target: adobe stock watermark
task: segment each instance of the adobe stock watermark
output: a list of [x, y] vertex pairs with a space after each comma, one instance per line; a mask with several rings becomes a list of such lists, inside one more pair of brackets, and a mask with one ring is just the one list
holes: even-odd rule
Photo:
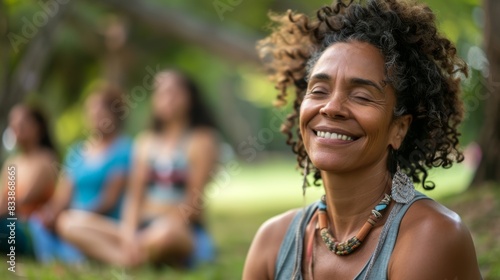
[[17, 225], [16, 204], [16, 193], [17, 173], [17, 169], [15, 165], [9, 165], [6, 172], [7, 178], [7, 182], [6, 186], [8, 191], [6, 192], [7, 196], [7, 217], [6, 217], [8, 224], [6, 225], [9, 230], [8, 236], [6, 239], [8, 245], [8, 252], [10, 252], [6, 254], [7, 259], [8, 269], [11, 272], [16, 272], [16, 229]]
[[473, 94], [469, 94], [464, 97], [463, 100], [465, 111], [465, 118], [469, 117], [470, 113], [474, 112], [480, 108], [481, 104], [490, 98], [493, 93], [500, 90], [500, 81], [494, 81], [491, 77], [488, 79], [478, 79], [476, 83], [465, 87]]
[[220, 20], [223, 21], [224, 19], [224, 15], [225, 13], [234, 11], [236, 7], [240, 5], [243, 1], [244, 0], [213, 0], [212, 4]]
[[[200, 213], [207, 206], [209, 201], [217, 196], [225, 189], [230, 186], [231, 181], [233, 177], [238, 175], [242, 170], [241, 164], [236, 160], [230, 160], [230, 161], [220, 164], [211, 172], [209, 176], [212, 184], [212, 188], [208, 188], [203, 192], [199, 192], [193, 200], [183, 203], [178, 206], [178, 210], [184, 222], [189, 224], [189, 217]], [[251, 135], [245, 140], [239, 144], [237, 150], [239, 154], [243, 156], [243, 160], [249, 163], [254, 161], [257, 157], [258, 153], [264, 151], [266, 145], [270, 144], [280, 132], [281, 125], [286, 118], [287, 114], [283, 111], [279, 109], [274, 109], [272, 118], [270, 120], [268, 126], [260, 129], [256, 135]]]
[[[134, 87], [122, 97], [112, 102], [111, 107], [111, 111], [118, 116], [119, 121], [123, 121], [129, 117], [133, 109], [137, 108], [138, 104], [145, 101], [148, 95], [148, 92], [154, 91], [155, 75], [163, 70], [160, 65], [156, 65], [156, 69], [149, 66], [145, 67], [146, 74], [142, 80], [142, 84]], [[114, 132], [119, 128], [111, 118], [104, 118], [99, 121], [98, 128], [90, 129], [85, 129], [82, 134], [84, 135], [87, 140], [81, 149], [72, 150], [68, 153], [68, 157], [63, 165], [57, 162], [52, 163], [52, 167], [55, 173], [59, 174], [68, 168], [75, 168], [81, 165], [83, 161], [85, 152], [91, 147], [96, 145], [100, 141], [102, 140], [105, 134], [109, 134]]]
[[21, 18], [23, 25], [21, 29], [21, 34], [17, 34], [13, 32], [9, 32], [7, 35], [12, 48], [13, 48], [15, 53], [19, 53], [19, 48], [20, 46], [28, 43], [38, 32], [40, 28], [44, 26], [48, 23], [50, 18], [54, 18], [60, 10], [60, 6], [66, 4], [70, 2], [70, 0], [38, 0], [37, 3], [41, 9], [32, 15], [31, 19], [24, 17]]

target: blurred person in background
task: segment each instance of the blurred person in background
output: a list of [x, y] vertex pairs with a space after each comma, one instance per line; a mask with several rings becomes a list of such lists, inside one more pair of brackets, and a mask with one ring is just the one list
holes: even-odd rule
[[[17, 255], [32, 255], [31, 239], [28, 222], [32, 214], [48, 201], [54, 192], [57, 178], [57, 171], [52, 168], [58, 161], [58, 155], [50, 136], [47, 120], [40, 109], [24, 105], [17, 105], [11, 109], [9, 116], [8, 130], [14, 137], [15, 141], [16, 153], [6, 160], [1, 170], [0, 181], [0, 253], [9, 253], [11, 244], [15, 246]], [[11, 235], [9, 225], [12, 221], [6, 219], [17, 217], [15, 232], [15, 245], [7, 238]]]
[[73, 210], [65, 212], [58, 220], [58, 231], [87, 255], [109, 264], [127, 267], [135, 267], [143, 264], [166, 265], [184, 268], [211, 261], [214, 256], [214, 248], [211, 237], [207, 233], [203, 217], [204, 191], [217, 162], [218, 154], [218, 142], [213, 121], [201, 100], [200, 93], [195, 83], [187, 76], [178, 71], [170, 70], [161, 72], [155, 78], [155, 89], [152, 97], [153, 123], [152, 129], [141, 133], [137, 138], [134, 149], [133, 166], [121, 223], [99, 215]]
[[66, 221], [58, 221], [58, 217], [70, 210], [103, 215], [111, 219], [118, 220], [121, 209], [122, 197], [128, 176], [131, 158], [132, 141], [121, 133], [122, 120], [118, 109], [123, 103], [123, 94], [119, 88], [109, 85], [103, 85], [92, 92], [85, 102], [85, 117], [91, 132], [89, 137], [85, 140], [76, 144], [70, 148], [63, 164], [56, 192], [50, 202], [37, 213], [38, 220], [32, 226], [32, 230], [37, 233], [34, 239], [34, 247], [37, 259], [42, 262], [49, 262], [57, 259], [69, 263], [78, 263], [84, 260], [83, 255], [75, 248], [60, 238], [55, 226], [57, 222], [63, 228]]

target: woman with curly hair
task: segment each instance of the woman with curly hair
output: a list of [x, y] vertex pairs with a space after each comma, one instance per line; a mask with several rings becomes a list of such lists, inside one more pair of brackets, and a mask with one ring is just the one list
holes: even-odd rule
[[345, 3], [341, 1], [318, 10], [316, 19], [290, 12], [283, 16], [272, 16], [277, 25], [273, 33], [258, 44], [259, 51], [279, 91], [278, 100], [280, 104], [286, 103], [291, 88], [295, 89], [293, 110], [282, 127], [303, 171], [305, 189], [309, 172], [313, 174], [315, 185], [323, 184], [325, 194], [320, 201], [300, 210], [292, 210], [269, 220], [260, 228], [250, 248], [242, 279], [481, 279], [471, 235], [458, 215], [414, 189], [413, 182], [421, 183], [425, 190], [434, 189], [434, 183], [427, 181], [427, 171], [433, 167], [450, 168], [453, 163], [463, 161], [463, 156], [458, 147], [458, 126], [462, 119], [463, 108], [460, 99], [460, 78], [467, 75], [467, 66], [457, 55], [455, 46], [437, 31], [434, 13], [425, 5], [403, 0], [369, 0]]

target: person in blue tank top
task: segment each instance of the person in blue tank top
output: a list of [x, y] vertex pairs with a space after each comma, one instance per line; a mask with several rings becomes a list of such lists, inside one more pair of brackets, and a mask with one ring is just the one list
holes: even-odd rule
[[203, 193], [218, 160], [218, 142], [215, 126], [210, 115], [201, 101], [200, 93], [196, 85], [188, 76], [176, 70], [167, 70], [158, 73], [154, 80], [154, 92], [152, 96], [153, 123], [152, 129], [142, 132], [137, 138], [134, 145], [133, 166], [127, 191], [122, 220], [118, 222], [98, 215], [88, 215], [86, 220], [77, 220], [67, 216], [63, 218], [67, 223], [68, 234], [62, 234], [87, 255], [108, 264], [124, 267], [135, 267], [147, 264], [191, 268], [199, 264], [214, 261], [215, 249], [212, 238], [208, 233], [203, 213], [206, 198]]
[[132, 140], [121, 134], [121, 116], [113, 109], [122, 98], [121, 90], [111, 85], [102, 85], [94, 91], [88, 98], [85, 105], [86, 115], [91, 133], [87, 139], [70, 147], [61, 168], [61, 176], [56, 193], [49, 203], [41, 210], [31, 224], [32, 231], [37, 233], [34, 237], [34, 246], [37, 259], [42, 262], [49, 262], [56, 259], [69, 263], [78, 263], [84, 259], [84, 255], [72, 245], [72, 229], [69, 222], [85, 221], [88, 215], [103, 215], [111, 219], [118, 220], [120, 216], [123, 192], [127, 179], [131, 162]]
[[272, 17], [276, 25], [273, 33], [258, 44], [260, 54], [279, 90], [278, 99], [282, 105], [294, 91], [292, 113], [281, 127], [292, 147], [304, 176], [303, 191], [312, 179], [315, 185], [323, 185], [325, 193], [318, 202], [299, 210], [292, 210], [269, 220], [259, 229], [250, 248], [243, 273], [243, 280], [287, 279], [402, 279], [409, 280], [432, 279], [481, 279], [474, 247], [470, 233], [457, 214], [415, 190], [413, 182], [420, 183], [424, 190], [431, 190], [436, 186], [426, 178], [431, 167], [448, 167], [464, 158], [458, 146], [459, 136], [458, 127], [462, 119], [463, 107], [460, 97], [460, 77], [467, 74], [467, 65], [457, 54], [455, 46], [437, 31], [435, 15], [428, 6], [411, 1], [393, 0], [340, 1], [317, 10], [316, 17], [290, 12]]

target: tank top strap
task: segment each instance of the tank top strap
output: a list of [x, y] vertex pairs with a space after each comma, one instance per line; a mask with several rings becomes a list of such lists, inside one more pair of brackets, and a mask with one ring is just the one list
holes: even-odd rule
[[[302, 280], [303, 278], [301, 273], [303, 249], [303, 241], [305, 229], [308, 223], [312, 217], [318, 206], [318, 202], [315, 202], [304, 209], [298, 210], [288, 228], [280, 247], [276, 261], [274, 279], [277, 280]], [[431, 199], [417, 191], [415, 196], [411, 201], [406, 204], [397, 203], [393, 208], [394, 216], [391, 222], [384, 225], [384, 230], [388, 232], [384, 239], [382, 235], [378, 242], [377, 247], [367, 263], [358, 275], [354, 278], [355, 280], [368, 279], [387, 279], [387, 267], [398, 235], [400, 224], [404, 216], [413, 203], [422, 199]]]
[[[395, 214], [393, 220], [389, 224], [383, 225], [387, 229], [383, 229], [375, 251], [370, 258], [370, 259], [361, 272], [355, 278], [355, 280], [368, 279], [387, 279], [388, 265], [398, 236], [400, 225], [406, 213], [413, 203], [422, 199], [431, 199], [420, 192], [416, 191], [416, 195], [411, 201], [406, 204], [397, 203], [393, 208], [399, 208]], [[385, 238], [383, 238], [382, 233], [386, 230], [387, 234]]]
[[303, 239], [307, 223], [309, 222], [317, 208], [319, 203], [316, 202], [303, 209], [298, 210], [288, 228], [280, 247], [275, 266], [275, 275], [274, 279], [292, 280], [301, 280], [302, 278], [301, 271]]

